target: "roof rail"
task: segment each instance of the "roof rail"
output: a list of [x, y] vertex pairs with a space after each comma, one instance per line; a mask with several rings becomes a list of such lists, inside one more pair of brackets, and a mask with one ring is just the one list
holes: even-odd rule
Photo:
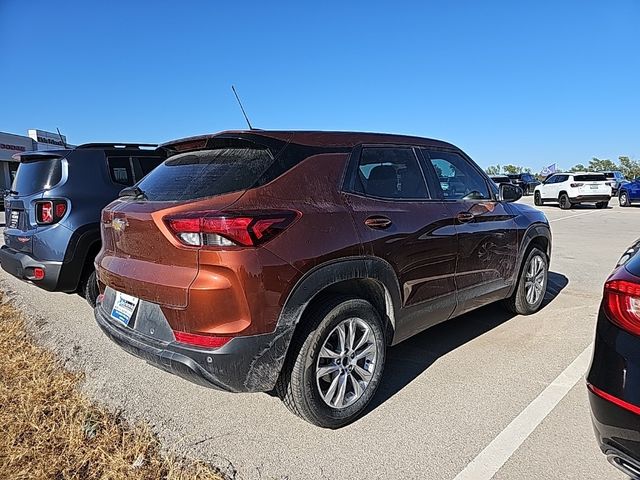
[[159, 146], [157, 144], [135, 143], [87, 143], [75, 147], [78, 149], [101, 148], [111, 148], [134, 149], [140, 149], [146, 147], [156, 148]]

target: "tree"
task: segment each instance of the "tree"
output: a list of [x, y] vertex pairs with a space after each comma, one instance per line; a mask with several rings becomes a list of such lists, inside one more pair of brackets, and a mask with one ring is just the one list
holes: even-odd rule
[[501, 168], [499, 164], [495, 165], [492, 165], [486, 168], [486, 173], [489, 175], [499, 175], [501, 172]]
[[612, 161], [608, 159], [598, 159], [597, 157], [593, 157], [591, 161], [589, 162], [588, 171], [595, 171], [593, 172], [602, 171], [617, 170], [618, 166]]
[[640, 162], [632, 159], [626, 156], [620, 156], [619, 159], [620, 164], [619, 168], [623, 175], [630, 180], [640, 177]]
[[508, 164], [503, 167], [503, 170], [508, 174], [517, 174], [522, 173], [523, 169], [522, 167], [513, 165], [512, 164]]
[[532, 173], [532, 169], [528, 167], [524, 168], [524, 173], [532, 174], [530, 173]]
[[587, 167], [586, 167], [582, 164], [578, 164], [570, 168], [569, 171], [570, 172], [582, 172], [587, 171]]

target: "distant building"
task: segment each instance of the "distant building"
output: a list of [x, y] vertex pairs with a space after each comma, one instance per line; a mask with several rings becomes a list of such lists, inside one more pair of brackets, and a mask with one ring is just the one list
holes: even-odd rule
[[0, 132], [0, 192], [6, 189], [10, 188], [19, 164], [20, 163], [11, 156], [21, 152], [38, 150], [48, 150], [64, 148], [66, 141], [66, 137], [57, 133], [50, 132], [34, 129], [28, 129], [28, 136], [19, 135], [8, 133]]

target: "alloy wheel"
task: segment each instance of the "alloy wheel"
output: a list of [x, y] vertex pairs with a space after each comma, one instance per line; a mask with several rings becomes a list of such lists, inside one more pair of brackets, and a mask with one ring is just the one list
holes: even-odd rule
[[373, 375], [378, 355], [374, 333], [364, 320], [357, 318], [350, 318], [342, 321], [331, 331], [324, 341], [316, 363], [316, 384], [321, 397], [329, 407], [340, 409], [350, 406], [360, 398], [368, 387]]
[[528, 266], [525, 279], [525, 296], [526, 300], [529, 305], [535, 305], [544, 293], [545, 277], [546, 273], [543, 260], [539, 255], [535, 255], [531, 260]]
[[619, 201], [620, 206], [627, 206], [627, 200], [628, 202], [627, 196], [628, 195], [624, 192], [620, 194]]

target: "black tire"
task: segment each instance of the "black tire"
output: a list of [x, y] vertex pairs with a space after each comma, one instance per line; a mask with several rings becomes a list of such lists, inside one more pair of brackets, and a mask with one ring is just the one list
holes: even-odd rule
[[629, 207], [630, 205], [630, 200], [627, 192], [622, 190], [619, 194], [619, 205], [622, 207]]
[[[368, 301], [357, 298], [341, 296], [323, 298], [304, 315], [291, 343], [283, 369], [276, 385], [276, 393], [292, 412], [308, 422], [321, 427], [335, 429], [351, 423], [361, 415], [375, 393], [382, 377], [386, 353], [385, 331], [383, 322], [379, 313]], [[320, 392], [320, 381], [316, 377], [316, 368], [319, 364], [318, 357], [322, 348], [340, 324], [354, 318], [362, 320], [371, 331], [374, 338], [372, 344], [377, 348], [375, 362], [369, 365], [372, 370], [370, 379], [359, 398], [349, 405], [342, 408], [333, 407], [326, 403]], [[345, 378], [345, 385], [351, 383]]]
[[544, 202], [541, 197], [541, 195], [539, 191], [536, 191], [534, 194], [534, 205], [538, 206], [542, 206], [544, 203]]
[[[548, 281], [548, 260], [546, 254], [534, 246], [528, 253], [521, 270], [516, 288], [512, 296], [505, 300], [505, 305], [508, 310], [519, 315], [529, 315], [534, 313], [539, 310], [544, 300]], [[536, 258], [540, 260], [544, 272], [541, 293], [533, 302], [529, 301], [527, 294], [527, 279], [532, 263]]]
[[567, 194], [566, 193], [562, 193], [559, 197], [558, 201], [560, 208], [564, 210], [568, 210], [572, 208], [572, 204]]
[[91, 306], [95, 309], [97, 299], [99, 292], [96, 274], [95, 270], [92, 270], [83, 283], [81, 292], [84, 297]]
[[599, 209], [603, 209], [608, 207], [609, 202], [608, 201], [604, 202], [605, 201], [601, 202], [597, 202], [595, 205], [596, 208]]

